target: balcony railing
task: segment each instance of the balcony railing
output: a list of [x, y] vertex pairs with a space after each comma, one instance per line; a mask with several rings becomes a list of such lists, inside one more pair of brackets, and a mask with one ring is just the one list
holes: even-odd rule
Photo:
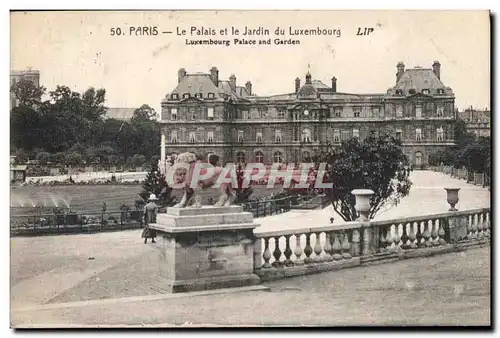
[[[448, 249], [452, 250], [454, 245], [471, 240], [486, 242], [490, 235], [490, 208], [479, 209], [381, 221], [369, 222], [352, 222], [342, 225], [330, 225], [322, 227], [283, 230], [270, 232], [255, 233], [258, 238], [255, 252], [254, 265], [255, 270], [263, 279], [271, 279], [330, 270], [344, 266], [358, 265], [391, 255], [395, 257], [411, 256], [411, 252], [425, 248]], [[464, 233], [457, 233], [458, 225], [462, 225]]]

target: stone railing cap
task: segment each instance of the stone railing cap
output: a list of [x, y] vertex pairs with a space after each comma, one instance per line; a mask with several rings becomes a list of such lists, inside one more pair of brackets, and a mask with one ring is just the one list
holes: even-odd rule
[[459, 190], [462, 188], [450, 187], [446, 187], [443, 189], [448, 190]]

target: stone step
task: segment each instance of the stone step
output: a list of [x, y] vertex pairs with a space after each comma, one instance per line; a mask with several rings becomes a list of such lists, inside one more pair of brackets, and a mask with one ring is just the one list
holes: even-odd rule
[[235, 206], [214, 207], [216, 206], [203, 206], [199, 208], [189, 208], [191, 207], [183, 208], [175, 208], [173, 207], [167, 208], [167, 215], [180, 216], [199, 216], [204, 215], [225, 214], [242, 213], [243, 211], [242, 206], [238, 206], [234, 205]]
[[172, 227], [185, 227], [200, 226], [217, 225], [230, 224], [253, 223], [253, 215], [249, 212], [236, 212], [234, 213], [213, 214], [201, 215], [180, 216], [167, 214], [157, 214], [157, 224]]

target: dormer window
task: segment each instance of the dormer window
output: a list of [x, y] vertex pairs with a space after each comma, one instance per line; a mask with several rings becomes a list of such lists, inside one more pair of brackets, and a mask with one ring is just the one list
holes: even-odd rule
[[415, 89], [410, 89], [409, 92], [409, 94], [415, 94], [416, 93]]
[[396, 95], [403, 95], [403, 90], [401, 89], [397, 89], [396, 91]]
[[423, 89], [422, 92], [422, 94], [429, 95], [430, 92], [429, 89]]
[[171, 99], [176, 100], [178, 100], [178, 94], [172, 94], [171, 97]]
[[208, 97], [209, 99], [213, 99], [214, 97], [214, 93], [208, 93]]
[[184, 99], [186, 99], [190, 97], [190, 94], [188, 93], [184, 93], [183, 96]]
[[437, 89], [437, 94], [441, 94], [440, 95], [444, 94], [444, 90], [442, 89]]
[[202, 97], [202, 93], [196, 93], [195, 96], [195, 98], [201, 99]]

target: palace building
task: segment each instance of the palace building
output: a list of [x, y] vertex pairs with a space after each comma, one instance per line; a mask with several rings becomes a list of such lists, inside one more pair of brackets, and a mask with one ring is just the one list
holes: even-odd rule
[[214, 67], [207, 73], [187, 73], [185, 69], [178, 70], [178, 85], [163, 98], [160, 121], [162, 137], [161, 160], [165, 160], [166, 156], [187, 151], [201, 155], [218, 154], [222, 165], [229, 162], [296, 163], [307, 161], [316, 153], [328, 145], [338, 146], [344, 140], [354, 137], [364, 138], [372, 133], [379, 134], [388, 132], [403, 140], [405, 154], [415, 167], [427, 166], [429, 154], [454, 145], [453, 126], [456, 119], [454, 108], [454, 94], [451, 88], [444, 85], [440, 80], [441, 64], [436, 60], [430, 68], [419, 68], [406, 69], [402, 62], [398, 62], [395, 85], [385, 93], [371, 94], [346, 93], [338, 91], [339, 85], [333, 76], [330, 85], [314, 80], [309, 72], [305, 76], [305, 83], [296, 77], [293, 92], [269, 96], [254, 95], [251, 82], [246, 82], [244, 86], [239, 86], [235, 75], [231, 75], [228, 81], [219, 79], [218, 69]]

